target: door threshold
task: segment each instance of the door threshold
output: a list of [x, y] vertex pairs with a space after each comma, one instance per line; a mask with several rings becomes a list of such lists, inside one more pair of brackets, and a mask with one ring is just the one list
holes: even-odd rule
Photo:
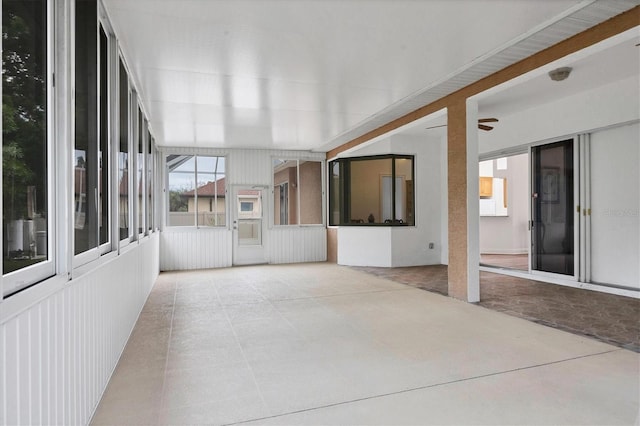
[[585, 283], [573, 280], [559, 278], [533, 274], [526, 271], [511, 269], [507, 269], [496, 267], [479, 265], [479, 270], [481, 271], [499, 274], [545, 283], [553, 284], [599, 292], [606, 293], [640, 299], [640, 290], [630, 289], [615, 287], [599, 284], [589, 283]]
[[232, 264], [232, 267], [253, 266], [258, 266], [265, 265], [269, 265], [269, 262], [264, 261], [266, 262], [247, 263], [238, 263]]

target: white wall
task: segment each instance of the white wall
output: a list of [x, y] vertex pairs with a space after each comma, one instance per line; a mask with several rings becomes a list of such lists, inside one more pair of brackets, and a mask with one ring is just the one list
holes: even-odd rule
[[[354, 156], [384, 154], [415, 154], [415, 209], [416, 227], [401, 227], [342, 226], [338, 228], [338, 263], [344, 265], [375, 266], [389, 267], [437, 264], [441, 263], [443, 245], [441, 223], [442, 225], [442, 139], [439, 132], [435, 132], [433, 136], [424, 137], [407, 135], [396, 135], [361, 149], [350, 152], [348, 156]], [[434, 242], [434, 249], [427, 248], [430, 242]]]
[[322, 262], [327, 260], [327, 229], [323, 226], [305, 226], [299, 227], [285, 226], [270, 228], [267, 244], [268, 262], [274, 264], [312, 262]]
[[528, 202], [529, 191], [528, 184], [528, 154], [520, 154], [520, 155], [508, 157], [508, 162], [507, 170], [497, 170], [494, 165], [493, 176], [506, 179], [507, 185], [507, 206], [508, 216], [480, 216], [480, 253], [493, 254], [515, 254], [528, 253], [528, 230], [527, 223], [529, 219]]
[[86, 274], [67, 282], [62, 276], [48, 280], [8, 298], [1, 303], [0, 321], [0, 424], [87, 424], [98, 403], [140, 312], [158, 275], [158, 233], [127, 247], [121, 255], [105, 255], [111, 258]]
[[564, 98], [507, 116], [500, 117], [500, 123], [490, 132], [479, 132], [479, 146], [480, 154], [489, 153], [559, 137], [587, 132], [609, 126], [637, 120], [640, 116], [640, 103], [638, 99], [640, 91], [637, 78], [633, 77], [628, 79], [618, 81], [568, 97]]
[[637, 78], [633, 77], [618, 81], [507, 116], [501, 117], [499, 125], [491, 132], [480, 132], [480, 153], [497, 153], [517, 147], [563, 137], [571, 137], [580, 133], [592, 133], [591, 169], [592, 203], [592, 281], [607, 284], [614, 284], [640, 288], [639, 242], [640, 232], [638, 225], [640, 184], [638, 175], [640, 131], [637, 124], [631, 126], [627, 124], [640, 119], [639, 89]]
[[338, 228], [338, 259], [337, 263], [341, 265], [358, 266], [367, 266], [392, 267], [392, 248], [391, 227], [348, 226], [343, 226]]
[[[177, 270], [225, 267], [232, 265], [233, 236], [230, 224], [225, 227], [213, 229], [189, 227], [163, 228], [160, 249], [160, 266], [162, 270]], [[190, 154], [226, 156], [227, 182], [227, 196], [229, 196], [231, 185], [256, 185], [268, 188], [266, 196], [273, 200], [272, 186], [273, 180], [272, 160], [276, 158], [283, 159], [305, 159], [324, 160], [326, 154], [301, 151], [238, 149], [229, 150], [219, 149], [187, 149], [169, 148], [162, 151], [166, 154]], [[270, 263], [288, 263], [326, 261], [326, 227], [321, 225], [273, 227], [273, 213], [270, 206], [264, 217], [267, 222], [267, 226], [263, 235], [265, 247], [265, 259]], [[231, 209], [234, 203], [227, 203]], [[228, 212], [227, 218], [234, 216]]]
[[596, 282], [640, 288], [640, 124], [633, 124], [593, 133], [591, 137], [591, 201], [592, 281]]
[[228, 267], [232, 265], [232, 232], [227, 227], [221, 228], [170, 227], [162, 230], [160, 240], [160, 271], [184, 270]]

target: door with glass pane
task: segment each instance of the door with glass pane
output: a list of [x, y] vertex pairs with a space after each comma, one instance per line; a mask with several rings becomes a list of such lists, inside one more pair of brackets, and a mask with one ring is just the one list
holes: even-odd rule
[[572, 139], [533, 147], [531, 151], [532, 169], [531, 233], [531, 270], [541, 272], [574, 276], [575, 266], [575, 244], [574, 240], [575, 230], [574, 155], [574, 141]]
[[264, 226], [264, 213], [265, 207], [263, 204], [264, 199], [263, 195], [264, 189], [252, 187], [239, 186], [234, 188], [232, 209], [234, 213], [233, 224], [233, 236], [234, 242], [233, 261], [233, 265], [261, 264], [266, 262], [264, 238], [265, 231]]

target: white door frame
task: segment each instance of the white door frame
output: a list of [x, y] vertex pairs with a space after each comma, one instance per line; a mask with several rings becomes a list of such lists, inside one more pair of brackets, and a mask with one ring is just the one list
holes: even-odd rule
[[[266, 243], [267, 237], [267, 212], [269, 208], [269, 198], [266, 193], [268, 189], [263, 185], [233, 185], [231, 189], [231, 200], [229, 206], [232, 218], [233, 247], [232, 260], [233, 265], [267, 264], [267, 247]], [[251, 202], [253, 209], [242, 212], [240, 208], [245, 207]], [[246, 199], [245, 204], [241, 204], [241, 199]], [[241, 190], [248, 194], [240, 194]], [[242, 235], [247, 232], [251, 234]]]

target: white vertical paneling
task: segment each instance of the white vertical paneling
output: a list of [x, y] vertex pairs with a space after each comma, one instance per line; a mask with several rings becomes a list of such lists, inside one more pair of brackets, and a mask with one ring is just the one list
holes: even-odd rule
[[[225, 228], [219, 229], [167, 227], [161, 234], [160, 245], [159, 267], [162, 271], [227, 267], [232, 266], [233, 232]], [[221, 155], [227, 157], [227, 191], [233, 185], [258, 185], [271, 188], [272, 184], [272, 160], [276, 158], [325, 160], [325, 154], [301, 151], [241, 149], [235, 150], [213, 149], [189, 149], [169, 148], [162, 151], [167, 154]], [[326, 228], [322, 226], [294, 226], [274, 227], [268, 226], [265, 236], [265, 243], [267, 247], [267, 258], [270, 263], [288, 263], [326, 261]], [[270, 222], [272, 218], [271, 212], [265, 212], [264, 219]], [[232, 212], [228, 212], [229, 217], [233, 216]]]
[[66, 305], [68, 314], [66, 320], [67, 337], [65, 341], [66, 352], [70, 355], [66, 357], [67, 364], [65, 377], [68, 377], [67, 405], [66, 410], [67, 410], [66, 421], [70, 424], [77, 424], [76, 419], [77, 373], [78, 358], [77, 351], [78, 345], [72, 344], [77, 341], [77, 324], [78, 320], [77, 315], [77, 289], [69, 289], [64, 292], [67, 300]]
[[169, 228], [161, 233], [160, 254], [160, 270], [178, 270], [195, 269], [218, 268], [231, 266], [232, 233], [225, 228], [221, 229]]
[[51, 413], [52, 390], [53, 392], [52, 381], [53, 369], [55, 365], [50, 354], [54, 354], [50, 346], [50, 333], [46, 332], [50, 326], [50, 300], [45, 300], [42, 305], [41, 310], [39, 329], [40, 327], [41, 349], [40, 353], [41, 359], [41, 399], [42, 403], [41, 424], [53, 424]]
[[[160, 256], [160, 270], [164, 271], [228, 267], [232, 265], [232, 232], [228, 230], [209, 230], [189, 228], [185, 229], [171, 228], [161, 233]], [[326, 229], [321, 226], [298, 227], [294, 226], [289, 227], [284, 226], [270, 229], [269, 237], [266, 242], [269, 254], [268, 261], [273, 264], [326, 261]]]
[[278, 264], [286, 263], [317, 262], [326, 261], [326, 229], [321, 226], [298, 227], [294, 226], [284, 226], [282, 227], [275, 227], [270, 230], [270, 237], [268, 242], [269, 248], [269, 263]]
[[26, 424], [32, 424], [30, 407], [31, 401], [31, 395], [30, 391], [31, 385], [31, 365], [30, 360], [31, 356], [30, 347], [30, 330], [29, 323], [31, 312], [27, 312], [26, 314], [18, 318], [19, 325], [18, 330], [19, 332], [17, 336], [18, 342], [16, 346], [18, 350], [17, 354], [18, 360], [18, 375], [17, 379], [20, 381], [20, 389], [18, 393], [20, 399], [19, 404], [19, 414], [20, 422]]
[[[7, 378], [6, 363], [4, 358], [0, 358], [0, 424], [4, 425], [8, 424], [7, 417], [7, 401], [6, 394]], [[5, 335], [6, 333], [4, 328], [0, 327], [0, 348], [7, 348], [7, 344]], [[3, 353], [6, 349], [2, 349]]]
[[19, 351], [18, 345], [19, 325], [18, 319], [13, 319], [4, 328], [5, 342], [3, 355], [5, 368], [4, 369], [5, 395], [4, 393], [5, 402], [4, 406], [5, 412], [5, 425], [19, 424], [20, 420], [19, 411], [21, 384], [18, 379], [19, 375], [19, 359], [18, 355]]
[[29, 324], [30, 378], [30, 422], [33, 424], [42, 424], [41, 378], [42, 372], [40, 362], [42, 355], [42, 349], [40, 343], [40, 335], [43, 331], [38, 326], [40, 323], [40, 317], [42, 306], [39, 306], [38, 309], [32, 310], [29, 317]]
[[56, 362], [55, 369], [55, 388], [53, 395], [55, 398], [55, 418], [54, 420], [56, 424], [64, 424], [65, 402], [67, 399], [64, 394], [66, 387], [65, 369], [66, 365], [65, 358], [66, 353], [65, 343], [66, 333], [64, 333], [64, 321], [65, 313], [63, 309], [59, 309], [60, 306], [64, 306], [64, 292], [59, 292], [52, 297], [53, 301], [51, 308], [53, 313], [54, 323], [50, 325], [48, 332], [52, 334], [54, 341], [53, 345]]
[[271, 165], [271, 160], [273, 151], [261, 150], [245, 150], [232, 150], [229, 154], [230, 164], [229, 162], [228, 172], [230, 176], [230, 183], [242, 185], [262, 184], [266, 185], [270, 183]]
[[0, 422], [7, 425], [27, 424], [87, 424], [108, 381], [158, 273], [159, 235], [155, 234], [137, 246], [103, 263], [95, 269], [69, 282], [59, 290], [12, 317], [3, 319], [0, 329]]

